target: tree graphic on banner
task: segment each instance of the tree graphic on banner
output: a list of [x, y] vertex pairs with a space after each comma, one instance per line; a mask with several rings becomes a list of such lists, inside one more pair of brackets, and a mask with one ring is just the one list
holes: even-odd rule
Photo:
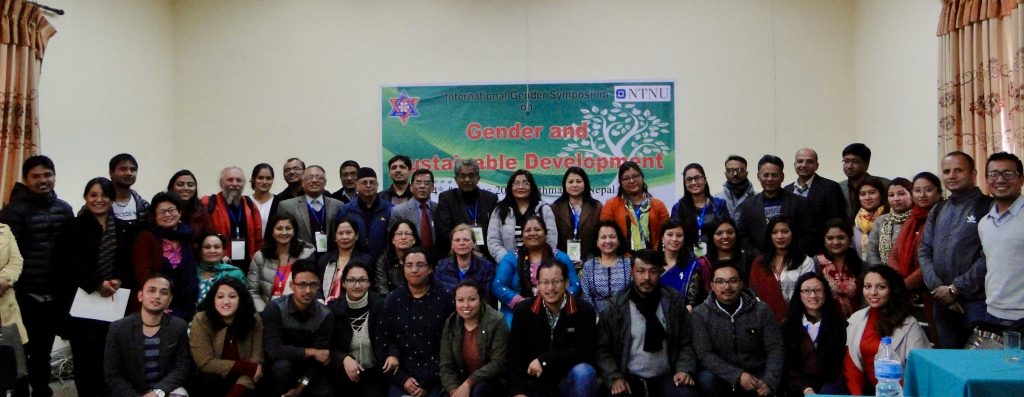
[[614, 101], [612, 108], [599, 109], [596, 105], [589, 109], [581, 108], [582, 118], [590, 124], [586, 138], [573, 138], [574, 143], [569, 143], [564, 146], [558, 156], [570, 156], [570, 153], [582, 153], [586, 157], [624, 157], [649, 156], [657, 154], [668, 154], [671, 150], [663, 141], [656, 139], [659, 135], [669, 133], [669, 123], [662, 121], [648, 110], [637, 109], [635, 104], [622, 104]]

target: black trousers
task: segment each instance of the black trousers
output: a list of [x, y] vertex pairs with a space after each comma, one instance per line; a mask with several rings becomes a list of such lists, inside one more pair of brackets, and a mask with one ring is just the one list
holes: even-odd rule
[[103, 368], [106, 338], [110, 323], [102, 321], [72, 318], [69, 322], [70, 338], [74, 368], [74, 380], [78, 397], [98, 397], [107, 395], [107, 389], [104, 377]]
[[[25, 346], [28, 371], [28, 384], [32, 390], [31, 397], [51, 397], [53, 393], [49, 386], [49, 382], [51, 374], [51, 354], [58, 327], [67, 315], [67, 309], [54, 300], [42, 302], [20, 290], [16, 290], [16, 296], [22, 315], [24, 325], [28, 334], [29, 341]], [[28, 396], [26, 385], [22, 382], [19, 386], [19, 396]]]

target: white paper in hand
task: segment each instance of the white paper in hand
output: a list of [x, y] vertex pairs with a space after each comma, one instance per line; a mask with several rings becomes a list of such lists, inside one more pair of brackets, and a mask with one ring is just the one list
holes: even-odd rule
[[87, 293], [82, 289], [78, 288], [69, 314], [74, 317], [111, 322], [123, 318], [131, 293], [130, 289], [120, 288], [111, 297], [102, 297], [99, 292]]

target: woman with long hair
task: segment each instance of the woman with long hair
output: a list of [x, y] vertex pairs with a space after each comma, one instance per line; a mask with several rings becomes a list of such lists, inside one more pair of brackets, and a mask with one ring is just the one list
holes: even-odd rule
[[181, 216], [181, 220], [189, 225], [192, 230], [193, 234], [197, 237], [203, 234], [206, 230], [210, 229], [210, 219], [209, 214], [201, 203], [199, 197], [196, 178], [192, 172], [188, 170], [179, 170], [169, 180], [166, 192], [176, 195], [182, 203]]
[[[707, 226], [711, 236], [711, 243], [705, 256], [699, 258], [701, 265], [710, 269], [716, 269], [720, 264], [731, 263], [738, 271], [742, 280], [747, 280], [754, 255], [742, 246], [737, 236], [737, 230], [735, 221], [727, 216], [715, 220]], [[706, 291], [711, 291], [710, 276], [705, 282]]]
[[659, 246], [661, 233], [660, 227], [670, 216], [664, 203], [650, 194], [644, 179], [643, 171], [637, 163], [632, 161], [628, 161], [621, 164], [618, 170], [619, 191], [617, 195], [606, 202], [601, 211], [601, 220], [610, 220], [616, 222], [625, 235], [627, 243], [626, 247], [630, 252], [645, 248], [655, 249]]
[[161, 192], [155, 195], [151, 201], [151, 210], [150, 220], [136, 238], [133, 246], [132, 255], [135, 278], [135, 285], [142, 286], [152, 273], [160, 273], [166, 276], [173, 286], [173, 299], [169, 308], [172, 315], [190, 321], [195, 313], [198, 296], [198, 276], [195, 257], [192, 245], [193, 237], [191, 228], [186, 224], [181, 222], [181, 211], [182, 205], [177, 195]]
[[576, 266], [578, 272], [582, 266], [582, 262], [597, 254], [591, 251], [597, 239], [597, 226], [603, 204], [592, 197], [590, 180], [586, 172], [580, 167], [570, 167], [565, 171], [562, 181], [563, 194], [551, 205], [555, 218], [555, 223], [557, 231], [557, 248], [568, 254]]
[[491, 292], [491, 287], [495, 273], [495, 264], [482, 256], [476, 249], [472, 228], [465, 224], [458, 224], [451, 231], [451, 253], [439, 261], [434, 272], [434, 281], [448, 290], [455, 291], [458, 284], [467, 280], [475, 281], [479, 290], [480, 298], [486, 303], [496, 308], [498, 303]]
[[373, 284], [375, 291], [385, 296], [406, 283], [403, 274], [402, 258], [404, 258], [406, 251], [414, 247], [419, 247], [421, 243], [416, 227], [410, 220], [402, 220], [391, 225], [388, 235], [389, 236], [388, 245], [384, 255], [378, 258], [375, 268]]
[[196, 384], [203, 386], [190, 389], [197, 396], [222, 397], [253, 396], [257, 382], [263, 377], [263, 329], [261, 319], [256, 310], [252, 299], [245, 285], [237, 278], [227, 277], [216, 280], [210, 288], [210, 292], [199, 305], [199, 310], [191, 324], [189, 338], [191, 354], [199, 372]]
[[853, 231], [846, 221], [836, 218], [825, 223], [825, 251], [814, 258], [816, 270], [828, 280], [830, 288], [844, 318], [849, 317], [861, 304], [861, 294], [858, 276], [862, 269], [862, 261], [852, 246]]
[[857, 395], [871, 394], [877, 382], [874, 371], [874, 358], [879, 348], [882, 337], [891, 337], [891, 349], [902, 362], [906, 362], [911, 350], [930, 347], [928, 338], [916, 319], [911, 314], [912, 306], [910, 294], [901, 277], [896, 271], [886, 265], [877, 265], [868, 269], [862, 278], [863, 294], [867, 307], [859, 310], [849, 317], [848, 322], [846, 343], [847, 347], [843, 367], [843, 372], [850, 394]]
[[785, 349], [786, 365], [785, 375], [788, 380], [790, 395], [796, 396], [811, 394], [846, 394], [846, 389], [841, 377], [842, 371], [842, 361], [845, 354], [847, 324], [838, 309], [827, 280], [818, 273], [804, 273], [798, 278], [790, 299], [786, 319], [782, 324], [783, 344]]
[[693, 252], [697, 234], [692, 223], [684, 223], [674, 218], [669, 218], [661, 227], [662, 233], [660, 250], [665, 255], [666, 266], [660, 279], [661, 284], [680, 292], [684, 298], [684, 302], [689, 310], [703, 302], [708, 296], [707, 282], [711, 277], [710, 267], [705, 265]]
[[[341, 298], [345, 289], [343, 271], [349, 263], [360, 262], [364, 267], [368, 267], [371, 261], [371, 257], [357, 248], [358, 232], [356, 223], [348, 217], [341, 219], [336, 219], [330, 227], [334, 232], [333, 244], [329, 244], [330, 249], [319, 259], [317, 271], [323, 284], [321, 290], [327, 303]], [[373, 287], [369, 284], [365, 287], [369, 289]], [[368, 274], [372, 276], [373, 272], [368, 270]], [[371, 276], [370, 282], [374, 281]]]
[[503, 383], [505, 372], [509, 332], [500, 312], [484, 303], [480, 285], [473, 280], [468, 279], [458, 283], [454, 290], [455, 312], [448, 317], [441, 335], [440, 376], [443, 389], [452, 397], [501, 396], [507, 395]]
[[923, 231], [930, 210], [938, 203], [943, 200], [941, 180], [931, 172], [921, 172], [914, 177], [912, 184], [913, 205], [910, 216], [903, 225], [889, 254], [886, 263], [900, 274], [915, 301], [923, 304], [925, 316], [929, 325], [928, 330], [932, 340], [937, 340], [933, 308], [934, 300], [923, 281], [923, 277], [917, 254]]
[[598, 255], [584, 262], [580, 278], [580, 289], [582, 293], [582, 299], [593, 306], [598, 314], [607, 308], [612, 298], [632, 285], [631, 260], [626, 255], [624, 236], [615, 222], [606, 220], [600, 222], [598, 226], [598, 237], [594, 248]]
[[696, 243], [694, 244], [696, 256], [704, 256], [709, 246], [707, 236], [703, 234], [704, 225], [711, 223], [713, 219], [730, 216], [725, 200], [712, 196], [709, 187], [704, 169], [699, 163], [692, 163], [685, 166], [683, 171], [684, 183], [684, 194], [672, 208], [670, 217], [686, 223], [693, 223], [698, 234]]
[[767, 226], [763, 254], [756, 257], [752, 265], [749, 280], [750, 288], [756, 292], [760, 300], [764, 301], [771, 309], [777, 320], [780, 324], [785, 317], [790, 299], [796, 287], [798, 278], [806, 273], [815, 271], [814, 261], [805, 255], [802, 250], [795, 246], [798, 237], [791, 227], [789, 219], [783, 215], [772, 219]]
[[[98, 293], [104, 297], [110, 297], [121, 288], [134, 289], [134, 278], [130, 257], [130, 241], [124, 234], [127, 225], [111, 213], [111, 204], [115, 198], [115, 187], [108, 178], [98, 177], [87, 182], [83, 195], [85, 204], [75, 219], [68, 240], [77, 260], [73, 278], [77, 287], [89, 293]], [[76, 331], [68, 334], [72, 349], [72, 358], [75, 365], [75, 384], [79, 397], [106, 395], [107, 389], [103, 379], [104, 351], [109, 322], [71, 317], [70, 327]], [[13, 243], [13, 238], [8, 229], [0, 229], [0, 235], [6, 235]], [[5, 275], [11, 271], [0, 264], [0, 274]], [[7, 304], [4, 299], [0, 299], [1, 307]], [[7, 318], [0, 318], [7, 324]], [[13, 248], [6, 245], [5, 250]], [[13, 251], [18, 252], [15, 244]], [[9, 297], [15, 298], [12, 292]]]
[[865, 263], [869, 265], [883, 264], [890, 253], [904, 223], [909, 219], [913, 205], [912, 192], [913, 188], [912, 181], [899, 177], [893, 179], [888, 186], [887, 201], [890, 208], [889, 212], [878, 217], [871, 229], [868, 239], [868, 247], [865, 258]]
[[[490, 254], [496, 260], [501, 260], [507, 253], [516, 251], [523, 243], [522, 229], [526, 219], [530, 216], [537, 215], [541, 217], [547, 225], [556, 226], [555, 216], [550, 205], [542, 201], [539, 187], [530, 171], [519, 169], [511, 174], [507, 182], [505, 196], [497, 205], [491, 215], [487, 230], [487, 247]], [[546, 240], [553, 250], [558, 247], [558, 229], [551, 229], [547, 235]]]
[[[273, 167], [266, 163], [260, 163], [253, 167], [251, 175], [250, 182], [253, 192], [250, 196], [252, 200], [259, 212], [262, 220], [268, 220], [271, 214], [276, 213], [277, 207], [280, 201], [277, 196], [271, 193], [275, 175]], [[263, 236], [266, 236], [267, 223], [263, 222], [261, 231]]]
[[[551, 247], [547, 242], [547, 233], [548, 229], [543, 219], [537, 215], [530, 215], [523, 223], [523, 246], [516, 251], [507, 253], [498, 264], [492, 287], [492, 291], [501, 304], [501, 311], [505, 318], [508, 325], [511, 326], [512, 314], [515, 305], [527, 298], [536, 296], [538, 291], [537, 278], [537, 268], [546, 260], [559, 262], [568, 268], [572, 268], [572, 263], [566, 254]], [[575, 295], [579, 290], [579, 281], [577, 273], [570, 271], [568, 275], [568, 293]]]
[[862, 260], [866, 260], [869, 244], [869, 236], [873, 229], [876, 219], [889, 212], [889, 206], [885, 195], [886, 190], [884, 182], [880, 179], [875, 177], [867, 177], [861, 184], [858, 189], [859, 205], [859, 209], [854, 218], [854, 226], [853, 245], [858, 255]]
[[376, 397], [383, 394], [381, 385], [385, 383], [377, 353], [386, 354], [374, 342], [378, 337], [378, 324], [383, 315], [384, 298], [371, 290], [371, 268], [364, 262], [353, 258], [339, 271], [344, 287], [343, 298], [333, 300], [328, 306], [334, 315], [335, 329], [332, 350], [339, 354], [343, 372], [340, 377], [341, 388], [352, 395]]
[[273, 298], [291, 293], [291, 279], [292, 267], [298, 262], [303, 262], [311, 267], [315, 266], [314, 260], [315, 247], [296, 238], [295, 233], [297, 222], [292, 216], [280, 212], [273, 215], [268, 222], [269, 238], [264, 240], [260, 249], [254, 254], [247, 277], [249, 290], [257, 310], [262, 312], [267, 303]]
[[199, 292], [197, 304], [203, 301], [208, 292], [212, 290], [212, 285], [221, 278], [228, 277], [234, 278], [244, 283], [246, 282], [246, 274], [229, 262], [224, 262], [223, 251], [224, 245], [226, 245], [226, 238], [218, 233], [212, 232], [204, 232], [198, 240], [199, 244], [200, 254], [198, 262]]

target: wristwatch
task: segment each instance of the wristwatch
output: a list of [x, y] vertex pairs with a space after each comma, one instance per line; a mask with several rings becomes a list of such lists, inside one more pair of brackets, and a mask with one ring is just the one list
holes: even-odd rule
[[154, 389], [153, 391], [156, 396], [159, 397], [166, 397], [166, 393], [163, 391], [159, 389]]
[[300, 378], [299, 382], [303, 387], [308, 386], [310, 379], [306, 377], [302, 377], [304, 378]]
[[949, 291], [954, 295], [958, 295], [958, 293], [954, 285], [952, 284], [951, 283], [948, 287]]

